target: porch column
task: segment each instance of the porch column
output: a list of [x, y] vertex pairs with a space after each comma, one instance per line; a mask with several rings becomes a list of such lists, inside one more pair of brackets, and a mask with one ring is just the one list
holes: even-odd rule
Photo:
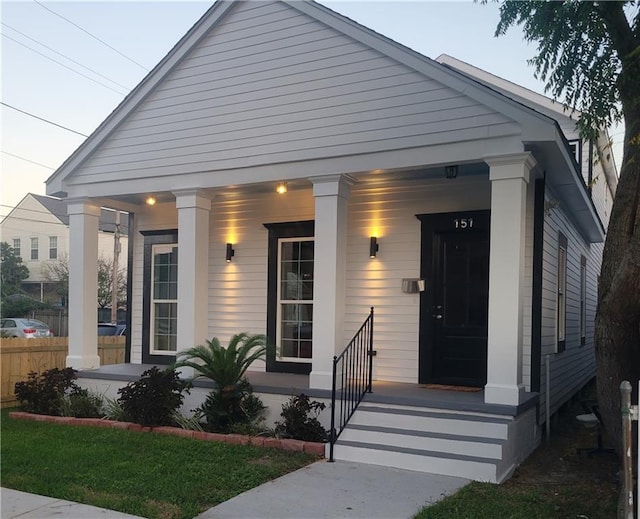
[[347, 228], [348, 218], [348, 202], [351, 186], [354, 182], [352, 178], [346, 175], [328, 175], [309, 179], [313, 184], [313, 192], [315, 200], [314, 288], [312, 369], [309, 381], [310, 388], [330, 389], [332, 384], [332, 359], [338, 349], [344, 346], [344, 324]]
[[100, 214], [100, 207], [92, 204], [87, 200], [69, 200], [67, 204], [67, 212], [69, 216], [69, 320], [68, 355], [66, 359], [66, 366], [76, 369], [94, 369], [100, 366], [97, 343], [98, 273], [98, 225]]
[[187, 190], [174, 193], [178, 212], [178, 293], [177, 316], [177, 351], [185, 350], [204, 343], [208, 333], [209, 243], [209, 221], [211, 202], [201, 190]]
[[488, 326], [487, 380], [484, 396], [485, 402], [510, 405], [518, 405], [524, 392], [522, 359], [523, 353], [523, 305], [526, 292], [524, 287], [525, 263], [527, 187], [530, 177], [530, 173], [537, 163], [530, 152], [498, 157], [484, 160], [490, 166], [491, 196], [490, 252]]

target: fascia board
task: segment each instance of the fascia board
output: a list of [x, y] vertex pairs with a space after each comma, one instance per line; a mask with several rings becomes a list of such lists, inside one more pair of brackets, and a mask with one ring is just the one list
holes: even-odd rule
[[163, 79], [178, 65], [185, 55], [195, 47], [229, 10], [234, 4], [234, 0], [218, 0], [194, 25], [169, 52], [129, 94], [124, 99], [114, 110], [62, 165], [46, 180], [47, 192], [54, 193], [65, 192], [64, 184], [70, 174], [90, 156], [92, 152], [112, 134], [129, 114], [139, 106]]

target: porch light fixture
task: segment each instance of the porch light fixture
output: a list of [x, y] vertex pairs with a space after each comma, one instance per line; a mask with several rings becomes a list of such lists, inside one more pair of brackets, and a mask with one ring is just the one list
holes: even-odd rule
[[232, 261], [232, 258], [235, 254], [232, 243], [227, 243], [226, 246], [226, 262], [229, 263]]
[[452, 166], [446, 166], [445, 169], [445, 177], [448, 179], [453, 179], [457, 177], [458, 173], [458, 168], [457, 164]]
[[155, 197], [153, 196], [148, 196], [145, 201], [146, 204], [150, 206], [151, 206], [155, 205], [157, 201]]
[[276, 187], [276, 192], [279, 194], [283, 194], [287, 192], [287, 183], [285, 182], [279, 182]]
[[371, 237], [370, 238], [370, 258], [375, 258], [379, 249], [379, 245], [377, 242], [377, 238], [373, 236]]

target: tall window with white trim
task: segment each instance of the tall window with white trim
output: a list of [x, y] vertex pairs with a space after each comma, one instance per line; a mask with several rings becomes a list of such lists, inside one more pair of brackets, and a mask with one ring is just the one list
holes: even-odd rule
[[31, 250], [30, 259], [33, 260], [38, 260], [38, 248], [39, 246], [37, 237], [33, 237], [35, 238], [31, 238]]
[[568, 244], [566, 236], [560, 232], [558, 234], [557, 281], [557, 352], [563, 352], [566, 348], [566, 308], [567, 274], [567, 254]]
[[20, 238], [14, 238], [13, 241], [12, 247], [13, 253], [18, 257], [22, 256], [21, 255], [21, 242]]
[[312, 357], [312, 332], [314, 268], [314, 238], [280, 238], [278, 246], [278, 265], [277, 346], [279, 359], [293, 362], [300, 361], [308, 362]]
[[150, 318], [151, 330], [150, 336], [151, 342], [150, 349], [153, 354], [161, 354], [174, 355], [177, 349], [177, 302], [178, 270], [178, 248], [176, 244], [160, 244], [152, 246], [152, 261], [151, 314]]
[[50, 236], [49, 239], [49, 259], [57, 259], [58, 255], [57, 236]]

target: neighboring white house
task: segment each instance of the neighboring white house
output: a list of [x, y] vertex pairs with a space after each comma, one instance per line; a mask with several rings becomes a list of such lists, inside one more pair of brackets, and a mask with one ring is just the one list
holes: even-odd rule
[[[26, 293], [39, 300], [64, 305], [55, 289], [56, 283], [48, 280], [44, 273], [44, 266], [68, 257], [69, 247], [69, 218], [67, 214], [66, 202], [57, 198], [28, 193], [0, 223], [0, 241], [7, 242], [29, 269], [29, 276], [22, 285]], [[103, 209], [100, 216], [98, 239], [99, 256], [109, 259], [114, 256], [115, 211]], [[128, 232], [127, 215], [122, 213], [120, 229], [120, 246], [123, 253], [120, 257], [119, 264], [126, 268], [127, 236]]]
[[47, 182], [47, 193], [67, 198], [71, 232], [71, 314], [84, 326], [71, 332], [68, 365], [83, 369], [97, 367], [95, 316], [85, 309], [95, 298], [98, 214], [102, 205], [132, 213], [129, 356], [132, 363], [169, 364], [177, 351], [200, 343], [214, 335], [224, 340], [239, 331], [266, 333], [277, 348], [261, 370], [309, 374], [309, 388], [331, 388], [332, 357], [346, 345], [373, 306], [376, 310], [374, 380], [413, 385], [428, 383], [482, 387], [482, 408], [451, 407], [449, 413], [465, 414], [466, 424], [452, 433], [452, 443], [487, 419], [487, 430], [505, 426], [494, 440], [501, 446], [493, 472], [476, 471], [488, 442], [478, 442], [473, 455], [459, 451], [439, 469], [443, 456], [431, 456], [428, 463], [411, 458], [418, 448], [403, 444], [407, 464], [392, 457], [399, 449], [395, 444], [373, 454], [365, 448], [362, 457], [382, 463], [500, 481], [537, 445], [547, 396], [542, 369], [549, 354], [554, 388], [549, 400], [552, 412], [594, 376], [593, 322], [602, 245], [616, 181], [613, 161], [592, 159], [605, 140], [585, 144], [577, 139], [573, 120], [549, 100], [451, 58], [433, 61], [314, 2], [232, 2], [218, 1]]

